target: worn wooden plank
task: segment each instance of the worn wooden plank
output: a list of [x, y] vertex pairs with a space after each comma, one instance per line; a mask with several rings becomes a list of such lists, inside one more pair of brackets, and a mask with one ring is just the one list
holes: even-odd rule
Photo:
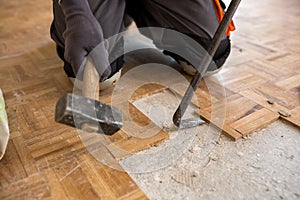
[[143, 98], [147, 96], [154, 95], [152, 94], [158, 93], [165, 89], [166, 88], [165, 86], [153, 83], [149, 83], [149, 84], [144, 85], [139, 88], [135, 91], [131, 97], [130, 101], [135, 101], [135, 100]]
[[295, 91], [290, 91], [282, 89], [281, 88], [270, 83], [268, 83], [259, 86], [253, 89], [258, 93], [258, 94], [267, 98], [271, 98], [275, 99], [278, 104], [288, 109], [293, 109], [298, 106], [300, 106], [300, 102], [299, 93], [298, 91], [294, 92]]
[[238, 139], [249, 134], [254, 131], [266, 126], [274, 121], [279, 118], [278, 114], [268, 110], [264, 108], [260, 105], [242, 96], [236, 94], [229, 97], [225, 100], [217, 103], [211, 107], [200, 110], [200, 114], [203, 118], [219, 128], [225, 133], [235, 139]]
[[34, 174], [39, 173], [39, 171], [36, 165], [35, 161], [29, 151], [24, 141], [24, 138], [21, 136], [19, 136], [13, 139], [12, 140], [18, 154], [18, 156], [22, 164], [27, 176], [33, 175]]
[[286, 120], [299, 127], [300, 127], [299, 114], [298, 116], [297, 110], [299, 110], [299, 106], [295, 107], [292, 103], [291, 109], [288, 108], [277, 102], [277, 98], [274, 99], [275, 100], [274, 104], [272, 104], [268, 103], [268, 99], [272, 98], [273, 99], [273, 97], [261, 95], [261, 94], [259, 91], [255, 90], [248, 90], [241, 92], [242, 95], [261, 105], [266, 108], [267, 108], [275, 113], [277, 113], [281, 110], [285, 110], [291, 113], [294, 113], [289, 117], [284, 119]]
[[[229, 136], [233, 139], [236, 140], [241, 138], [242, 136], [242, 134], [230, 127], [230, 123], [228, 122], [226, 122], [226, 110], [220, 109], [212, 111], [212, 109], [211, 107], [207, 107], [209, 108], [202, 109], [201, 108], [199, 112], [201, 117], [202, 118], [206, 121], [219, 129], [224, 133]], [[212, 114], [213, 112], [215, 117], [212, 116]]]
[[128, 194], [133, 193], [140, 191], [138, 187], [134, 182], [127, 174], [126, 172], [110, 168], [110, 166], [99, 162], [94, 158], [90, 155], [85, 155], [78, 158], [82, 164], [82, 168], [84, 172], [89, 179], [93, 179], [94, 183], [93, 185], [98, 186], [99, 192], [98, 190], [99, 197], [106, 199], [114, 199], [111, 197], [120, 198]]
[[45, 170], [44, 173], [48, 186], [50, 189], [50, 193], [51, 199], [68, 199], [68, 197], [64, 189], [61, 184], [61, 183], [58, 179], [58, 178], [55, 173], [54, 169], [47, 169], [49, 170]]
[[99, 198], [96, 191], [95, 190], [87, 178], [83, 171], [81, 167], [81, 163], [76, 160], [77, 159], [73, 159], [71, 160], [67, 160], [58, 166], [54, 168], [55, 173], [58, 178], [59, 182], [61, 183], [69, 198], [74, 199], [87, 199], [85, 198], [94, 199]]
[[230, 125], [232, 128], [240, 133], [244, 136], [248, 135], [253, 132], [258, 130], [277, 120], [279, 117], [279, 115], [265, 108], [255, 112], [242, 118], [241, 119], [236, 121]]
[[300, 107], [298, 107], [290, 111], [291, 116], [289, 117], [287, 117], [279, 116], [286, 121], [287, 121], [300, 128]]
[[8, 186], [13, 183], [21, 180], [27, 177], [29, 177], [28, 176], [21, 161], [17, 151], [12, 141], [10, 140], [7, 147], [7, 152], [4, 156], [0, 163], [0, 187], [4, 187]]
[[246, 89], [255, 87], [256, 86], [265, 82], [266, 80], [260, 76], [249, 73], [249, 71], [246, 71], [243, 64], [241, 64], [239, 68], [234, 70], [223, 70], [221, 73], [222, 77], [224, 77], [223, 80], [225, 87], [235, 92], [239, 92]]
[[2, 187], [0, 187], [0, 199], [6, 200], [25, 199], [43, 199], [50, 198], [50, 189], [47, 184], [46, 178], [44, 177], [43, 173], [39, 173], [41, 174], [35, 174], [18, 181], [14, 181], [12, 184]]
[[295, 91], [299, 93], [300, 93], [300, 74], [294, 73], [293, 74], [288, 76], [284, 79], [277, 82], [274, 84], [280, 87], [285, 90], [290, 90]]

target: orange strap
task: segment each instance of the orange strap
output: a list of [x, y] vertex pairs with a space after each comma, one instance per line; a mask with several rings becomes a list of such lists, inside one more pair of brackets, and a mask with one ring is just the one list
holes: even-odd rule
[[[224, 15], [225, 15], [220, 3], [219, 0], [213, 0], [215, 6], [217, 17], [219, 22], [221, 22], [222, 18], [223, 20]], [[234, 31], [235, 30], [235, 26], [232, 20], [231, 21], [226, 31], [226, 36], [230, 36], [230, 31]]]

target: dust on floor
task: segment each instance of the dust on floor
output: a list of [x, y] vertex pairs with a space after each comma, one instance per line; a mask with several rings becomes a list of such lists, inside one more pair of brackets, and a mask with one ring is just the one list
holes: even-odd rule
[[[213, 128], [207, 125], [180, 131], [170, 129], [171, 139], [158, 146], [129, 157], [121, 161], [124, 168], [130, 175], [150, 199], [300, 199], [300, 193], [299, 187], [300, 183], [300, 130], [280, 121], [277, 121], [260, 131], [251, 135], [249, 138], [240, 140], [236, 142], [231, 141], [228, 137], [221, 135], [219, 130]], [[161, 127], [171, 118], [174, 108], [165, 105], [172, 100], [167, 98], [165, 94], [158, 94], [135, 103], [135, 105]], [[157, 117], [154, 99], [160, 103], [160, 110], [164, 110], [163, 118]]]

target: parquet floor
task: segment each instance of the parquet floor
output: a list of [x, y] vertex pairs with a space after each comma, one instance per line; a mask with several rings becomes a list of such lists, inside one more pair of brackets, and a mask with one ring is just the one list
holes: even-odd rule
[[[154, 137], [143, 139], [132, 137], [122, 131], [109, 138], [97, 138], [81, 133], [80, 137], [74, 129], [55, 123], [53, 118], [56, 101], [67, 92], [72, 92], [73, 87], [62, 71], [62, 64], [56, 55], [54, 45], [49, 38], [49, 28], [52, 16], [51, 11], [51, 1], [20, 1], [13, 0], [1, 2], [0, 13], [0, 86], [4, 93], [11, 135], [6, 154], [0, 162], [0, 199], [67, 199], [148, 199], [145, 195], [125, 172], [110, 168], [95, 159], [89, 152], [90, 148], [100, 155], [110, 155], [115, 168], [122, 169], [114, 159], [120, 159], [129, 154], [149, 147], [168, 138], [167, 134], [161, 130]], [[237, 139], [247, 135], [259, 129], [280, 118], [300, 127], [300, 22], [300, 2], [296, 0], [267, 0], [262, 2], [248, 1], [243, 1], [236, 18], [237, 31], [233, 35], [233, 51], [225, 67], [220, 73], [225, 87], [226, 95], [219, 92], [220, 83], [212, 79], [207, 79], [196, 93], [199, 100], [200, 114], [207, 120], [212, 122], [233, 138]], [[136, 92], [134, 99], [154, 92], [158, 92], [164, 89], [156, 85], [149, 85]], [[143, 124], [149, 123], [149, 119], [138, 111], [131, 102], [127, 102], [137, 122]], [[224, 102], [226, 107], [225, 122], [211, 120], [211, 112], [223, 114]], [[278, 114], [278, 110], [284, 110], [290, 113], [291, 117], [283, 117]], [[109, 144], [105, 148], [97, 146], [98, 142]], [[89, 147], [82, 143], [82, 137], [89, 141]], [[276, 102], [271, 105], [266, 101], [272, 97]], [[103, 102], [109, 96], [108, 92], [103, 94]], [[129, 60], [129, 65], [135, 62], [134, 58]]]
[[[226, 99], [227, 101], [226, 106], [227, 110], [224, 131], [236, 139], [249, 134], [254, 131], [264, 127], [273, 121], [279, 118], [289, 122], [300, 128], [300, 41], [299, 33], [300, 31], [300, 15], [299, 10], [300, 6], [300, 2], [296, 0], [283, 1], [277, 0], [276, 1], [250, 2], [243, 2], [236, 17], [237, 32], [232, 36], [233, 44], [233, 51], [231, 57], [227, 63], [225, 69], [221, 71], [220, 75], [223, 79], [224, 86], [228, 91]], [[292, 115], [286, 118], [278, 113], [284, 111]], [[268, 99], [272, 99], [276, 102], [273, 104], [268, 103]], [[204, 110], [204, 116], [208, 113]]]
[[[127, 174], [121, 170], [116, 161], [107, 164], [114, 164], [115, 170], [109, 167], [95, 159], [89, 151], [92, 147], [95, 154], [107, 156], [107, 150], [98, 146], [99, 142], [104, 142], [104, 138], [93, 138], [83, 133], [79, 136], [76, 130], [54, 122], [54, 115], [55, 105], [58, 99], [67, 92], [72, 92], [73, 86], [63, 73], [61, 61], [57, 58], [54, 45], [49, 36], [49, 29], [52, 16], [51, 1], [42, 1], [32, 0], [28, 2], [13, 1], [1, 2], [0, 14], [2, 19], [0, 23], [0, 86], [4, 93], [11, 136], [6, 153], [0, 164], [0, 199], [101, 199], [148, 199], [144, 194]], [[113, 158], [121, 158], [127, 154], [147, 148], [168, 137], [168, 135], [162, 131], [152, 138], [146, 139], [137, 139], [120, 131], [108, 140], [110, 146], [106, 148], [115, 153]], [[86, 141], [90, 140], [89, 147], [82, 142], [83, 137]], [[124, 146], [125, 152], [118, 151], [119, 146]], [[132, 143], [136, 145], [131, 148]], [[130, 108], [134, 111], [134, 107]]]

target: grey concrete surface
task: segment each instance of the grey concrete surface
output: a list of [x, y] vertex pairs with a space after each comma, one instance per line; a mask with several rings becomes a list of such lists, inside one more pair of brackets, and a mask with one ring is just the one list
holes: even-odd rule
[[[244, 139], [234, 142], [226, 136], [220, 134], [220, 131], [207, 125], [203, 125], [199, 127], [182, 130], [173, 130], [170, 127], [171, 113], [175, 110], [167, 102], [172, 101], [172, 95], [168, 94], [158, 94], [135, 102], [135, 105], [146, 114], [158, 125], [164, 128], [168, 123], [170, 136], [169, 140], [158, 146], [131, 156], [121, 161], [122, 165], [125, 169], [150, 199], [300, 199], [300, 130], [294, 127], [281, 121], [278, 121]], [[158, 108], [165, 113], [158, 117]]]

